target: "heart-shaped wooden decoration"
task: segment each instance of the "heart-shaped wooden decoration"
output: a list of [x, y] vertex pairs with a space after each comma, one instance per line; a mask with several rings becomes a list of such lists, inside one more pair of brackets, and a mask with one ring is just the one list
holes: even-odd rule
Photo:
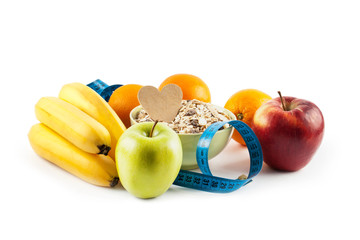
[[180, 87], [174, 84], [168, 84], [160, 91], [156, 88], [152, 86], [145, 86], [140, 89], [138, 93], [138, 99], [140, 103], [144, 109], [154, 121], [163, 121], [168, 122], [173, 121], [177, 114], [181, 106], [182, 96], [183, 96], [182, 91]]

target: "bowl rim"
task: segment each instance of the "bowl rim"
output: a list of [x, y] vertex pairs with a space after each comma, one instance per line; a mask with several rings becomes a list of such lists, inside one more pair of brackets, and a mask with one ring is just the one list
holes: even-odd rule
[[[223, 107], [211, 103], [207, 103], [210, 104], [216, 108], [218, 108], [222, 110], [224, 110], [225, 114], [229, 116], [231, 119], [229, 120], [237, 120], [235, 115], [229, 110]], [[134, 118], [132, 116], [135, 112], [139, 112], [142, 108], [142, 106], [140, 105], [138, 105], [130, 111], [130, 116], [129, 116], [132, 121], [136, 122]], [[200, 133], [175, 133], [178, 134], [180, 136], [200, 136], [204, 133], [202, 132]], [[216, 131], [219, 132], [226, 131], [228, 131], [228, 129], [232, 131], [233, 130], [233, 126], [232, 125], [228, 125], [230, 126], [224, 129]]]

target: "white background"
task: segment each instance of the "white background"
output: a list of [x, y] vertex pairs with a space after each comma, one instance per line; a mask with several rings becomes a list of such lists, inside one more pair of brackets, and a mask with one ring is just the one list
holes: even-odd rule
[[[215, 239], [324, 239], [328, 237], [343, 239], [359, 239], [359, 168], [359, 87], [354, 84], [360, 80], [360, 1], [303, 0], [299, 1], [195, 1], [42, 1], [27, 1], [1, 1], [0, 8], [1, 147], [0, 184], [0, 239], [7, 239], [186, 239], [206, 238]], [[248, 186], [229, 194], [214, 194], [173, 186], [163, 196], [150, 200], [137, 199], [121, 188], [110, 189], [92, 186], [78, 179], [35, 155], [27, 141], [27, 132], [36, 121], [34, 114], [34, 105], [41, 96], [56, 96], [63, 84], [76, 81], [86, 84], [98, 78], [110, 84], [122, 84], [133, 83], [158, 86], [167, 77], [176, 73], [191, 73], [203, 79], [209, 86], [214, 104], [223, 106], [230, 95], [241, 89], [256, 88], [276, 97], [276, 91], [281, 90], [284, 95], [307, 99], [318, 105], [325, 118], [325, 136], [319, 149], [309, 165], [295, 173], [282, 173], [271, 170], [265, 165], [262, 172]], [[210, 166], [215, 175], [234, 178], [248, 170], [247, 150], [232, 142], [219, 156], [212, 160]]]

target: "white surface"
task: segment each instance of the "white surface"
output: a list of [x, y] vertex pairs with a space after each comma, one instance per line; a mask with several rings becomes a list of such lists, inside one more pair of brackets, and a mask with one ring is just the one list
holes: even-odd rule
[[[359, 207], [359, 158], [358, 153], [359, 131], [359, 87], [354, 86], [360, 77], [360, 1], [175, 1], [57, 1], [0, 1], [0, 75], [2, 84], [1, 99], [1, 141], [2, 151], [0, 172], [1, 194], [0, 203], [1, 239], [153, 239], [207, 238], [216, 239], [324, 239], [328, 237], [342, 239], [359, 239], [358, 225]], [[278, 173], [265, 166], [251, 184], [231, 194], [213, 194], [174, 186], [161, 197], [150, 200], [137, 199], [122, 189], [109, 189], [92, 186], [74, 177], [35, 155], [27, 141], [27, 133], [31, 125], [37, 122], [33, 110], [34, 105], [41, 96], [56, 96], [63, 84], [75, 81], [87, 83], [99, 78], [110, 84], [133, 83], [158, 86], [167, 76], [181, 72], [197, 75], [209, 84], [214, 104], [224, 105], [230, 95], [241, 89], [256, 88], [276, 97], [276, 91], [281, 90], [283, 94], [310, 100], [319, 106], [325, 117], [326, 130], [322, 145], [309, 165], [300, 171], [293, 173]], [[236, 177], [248, 169], [247, 151], [232, 142], [224, 152], [211, 162], [211, 168], [215, 174], [226, 177]]]

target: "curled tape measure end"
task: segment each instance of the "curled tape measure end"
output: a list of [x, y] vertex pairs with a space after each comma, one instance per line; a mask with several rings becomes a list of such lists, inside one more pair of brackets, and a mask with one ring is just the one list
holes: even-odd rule
[[[173, 184], [177, 185], [209, 192], [226, 193], [234, 191], [251, 182], [253, 177], [254, 177], [261, 171], [263, 160], [262, 150], [258, 138], [249, 126], [242, 122], [237, 120], [233, 120], [231, 121], [214, 123], [207, 128], [201, 136], [197, 146], [196, 156], [198, 165], [203, 174], [182, 170], [180, 170], [179, 174]], [[242, 175], [237, 179], [229, 179], [213, 176], [210, 170], [208, 162], [208, 152], [210, 145], [212, 139], [218, 130], [226, 124], [228, 124], [234, 127], [240, 134], [243, 138], [248, 148], [250, 159], [250, 168], [248, 176]]]

